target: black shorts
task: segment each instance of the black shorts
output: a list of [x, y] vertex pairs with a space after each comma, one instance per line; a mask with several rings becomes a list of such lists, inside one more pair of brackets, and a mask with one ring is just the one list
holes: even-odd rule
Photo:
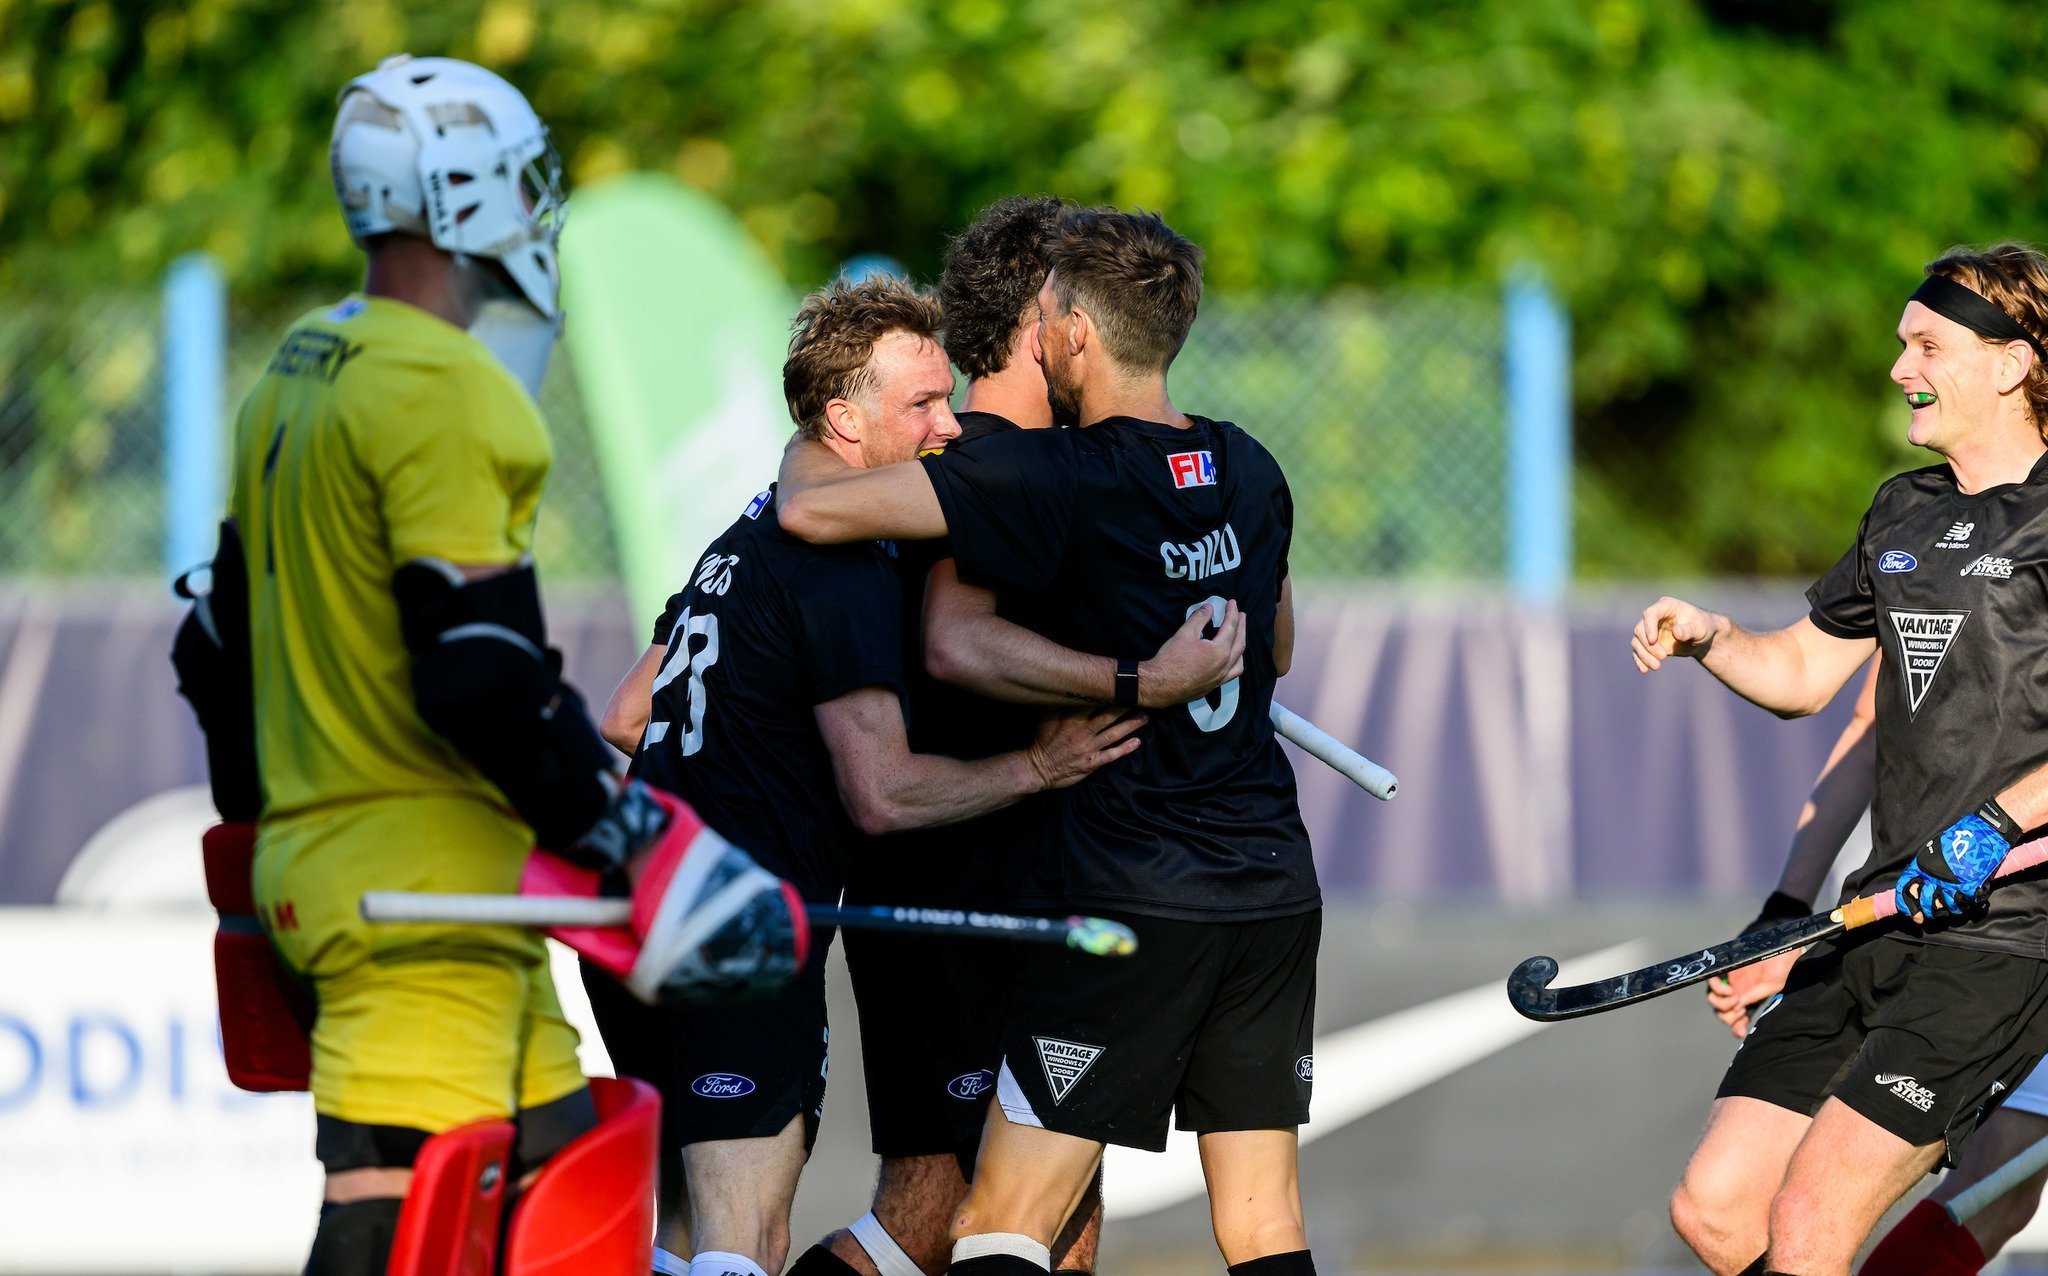
[[827, 1015], [824, 967], [834, 932], [824, 928], [814, 931], [811, 958], [791, 985], [772, 998], [720, 1006], [652, 1007], [635, 1000], [605, 974], [583, 969], [595, 1020], [617, 1073], [654, 1084], [662, 1097], [664, 1147], [676, 1148], [699, 1142], [775, 1136], [799, 1113], [804, 1117], [806, 1149], [816, 1141], [826, 1091]]
[[1018, 945], [993, 940], [919, 937], [849, 930], [844, 943], [858, 1012], [873, 1152], [889, 1158], [953, 1153], [970, 1179], [1001, 1054], [1003, 1016], [1021, 955]]
[[1811, 1116], [1828, 1097], [1836, 1098], [1884, 1129], [1918, 1147], [1944, 1141], [1951, 1161], [1973, 1130], [2048, 1052], [2048, 962], [2016, 955], [1910, 942], [1892, 935], [1816, 946], [1793, 966], [1782, 997], [1752, 1018], [1752, 1029], [1725, 1075], [1717, 1097], [1750, 1097]]
[[1248, 922], [1187, 922], [1111, 913], [1135, 931], [1140, 947], [1129, 959], [1093, 957], [1061, 948], [1033, 947], [1024, 955], [1004, 1035], [997, 1098], [1011, 1122], [1153, 1152], [1165, 1148], [1170, 1110], [1179, 1128], [1200, 1133], [1299, 1126], [1307, 1120], [1312, 1083], [1312, 1036], [1321, 909], [1292, 916]]

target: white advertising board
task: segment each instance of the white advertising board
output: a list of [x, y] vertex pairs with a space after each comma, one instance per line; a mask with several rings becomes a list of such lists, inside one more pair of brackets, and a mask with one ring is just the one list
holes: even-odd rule
[[103, 913], [56, 909], [0, 909], [0, 1272], [288, 1272], [302, 1264], [320, 1199], [320, 1171], [312, 1155], [313, 1119], [309, 1095], [247, 1095], [228, 1083], [220, 1055], [211, 965], [210, 914]]
[[[301, 1269], [317, 1215], [322, 1179], [312, 1154], [314, 1123], [309, 1095], [248, 1095], [229, 1084], [220, 1055], [211, 962], [212, 916], [207, 912], [0, 908], [0, 1273], [290, 1273]], [[566, 950], [556, 949], [557, 980], [571, 1018], [587, 1031], [587, 1009]], [[586, 1049], [585, 1066], [608, 1072], [600, 1051]]]

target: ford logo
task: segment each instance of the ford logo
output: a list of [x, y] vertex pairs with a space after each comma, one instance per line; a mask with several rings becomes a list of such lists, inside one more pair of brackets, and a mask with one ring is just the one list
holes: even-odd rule
[[946, 1087], [949, 1094], [959, 1100], [972, 1100], [986, 1094], [994, 1085], [994, 1075], [992, 1071], [984, 1069], [955, 1077]]
[[691, 1090], [700, 1097], [718, 1099], [739, 1098], [753, 1093], [757, 1087], [752, 1080], [742, 1075], [721, 1073], [709, 1073], [700, 1076], [691, 1083]]
[[1893, 550], [1882, 553], [1878, 562], [1878, 570], [1883, 573], [1895, 574], [1913, 571], [1917, 566], [1917, 560], [1910, 554], [1904, 551]]

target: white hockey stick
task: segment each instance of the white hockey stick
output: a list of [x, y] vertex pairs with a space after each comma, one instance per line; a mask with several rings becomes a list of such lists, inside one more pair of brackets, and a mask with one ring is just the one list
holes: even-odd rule
[[1317, 726], [1275, 701], [1271, 703], [1270, 716], [1276, 731], [1312, 756], [1323, 762], [1373, 796], [1383, 801], [1391, 799], [1396, 793], [1398, 781], [1392, 772], [1358, 753]]
[[2029, 1147], [1945, 1204], [1944, 1209], [1957, 1224], [1964, 1223], [2030, 1177], [2048, 1166], [2048, 1139], [2042, 1139]]

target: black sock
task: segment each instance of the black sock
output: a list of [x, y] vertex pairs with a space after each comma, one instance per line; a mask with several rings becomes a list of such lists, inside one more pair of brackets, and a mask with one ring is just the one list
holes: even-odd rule
[[784, 1276], [859, 1276], [858, 1269], [827, 1249], [822, 1243], [812, 1247], [799, 1256], [787, 1270]]
[[1047, 1269], [1027, 1259], [1013, 1255], [995, 1254], [963, 1260], [956, 1260], [947, 1268], [948, 1276], [1047, 1276]]
[[386, 1276], [403, 1198], [373, 1198], [344, 1204], [323, 1203], [313, 1244], [303, 1276]]
[[1316, 1271], [1311, 1252], [1305, 1249], [1265, 1256], [1228, 1266], [1229, 1276], [1315, 1276]]

